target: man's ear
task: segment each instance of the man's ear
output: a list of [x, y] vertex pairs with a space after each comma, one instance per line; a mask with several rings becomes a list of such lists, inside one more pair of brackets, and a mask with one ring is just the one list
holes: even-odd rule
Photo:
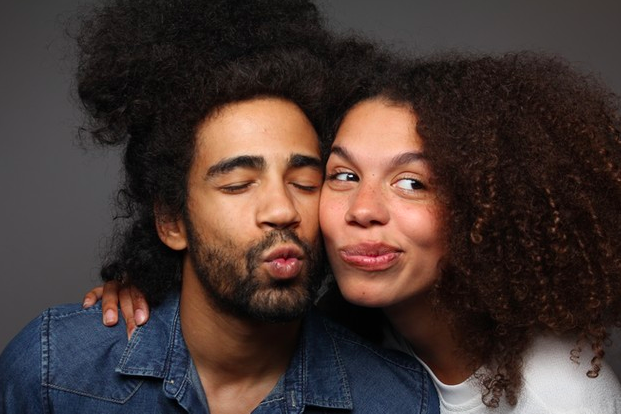
[[162, 209], [156, 206], [154, 210], [157, 231], [161, 241], [173, 250], [182, 250], [186, 248], [188, 244], [187, 241], [187, 234], [185, 225], [181, 217], [173, 218], [163, 212]]

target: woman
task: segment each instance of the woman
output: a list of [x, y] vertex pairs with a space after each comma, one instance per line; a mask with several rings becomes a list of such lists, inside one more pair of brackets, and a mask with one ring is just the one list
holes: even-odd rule
[[[356, 65], [342, 65], [357, 87], [338, 92], [337, 125], [322, 192], [320, 220], [332, 269], [342, 296], [353, 305], [379, 309], [387, 323], [356, 329], [371, 336], [380, 329], [385, 345], [399, 348], [421, 359], [435, 377], [443, 412], [485, 413], [488, 407], [499, 407], [498, 413], [573, 412], [613, 413], [621, 411], [621, 385], [602, 360], [609, 326], [621, 324], [621, 215], [621, 133], [616, 100], [593, 80], [578, 74], [556, 60], [526, 53], [495, 58], [452, 57], [415, 64], [380, 65], [366, 74]], [[322, 301], [340, 321], [360, 320], [355, 307], [346, 319], [336, 296], [330, 294]]]
[[[592, 408], [593, 412], [617, 412], [621, 407], [621, 389], [608, 368], [601, 365], [607, 326], [620, 323], [621, 279], [619, 232], [621, 228], [621, 142], [617, 107], [605, 90], [553, 59], [524, 54], [493, 58], [438, 60], [384, 75], [352, 95], [334, 141], [327, 165], [319, 216], [332, 269], [344, 298], [357, 305], [382, 309], [396, 334], [387, 337], [421, 359], [436, 377], [446, 412], [485, 408], [471, 391], [480, 382], [487, 405], [514, 404], [516, 412], [550, 412]], [[611, 399], [597, 403], [578, 397], [578, 391]], [[563, 387], [556, 387], [558, 377], [564, 379]], [[569, 359], [581, 360], [579, 368]]]

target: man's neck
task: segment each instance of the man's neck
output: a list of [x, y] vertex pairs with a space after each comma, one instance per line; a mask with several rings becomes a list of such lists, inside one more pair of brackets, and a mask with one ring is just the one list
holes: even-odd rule
[[300, 321], [280, 324], [270, 324], [237, 317], [217, 309], [205, 294], [202, 286], [195, 275], [185, 274], [183, 278], [180, 305], [180, 316], [183, 336], [197, 370], [207, 397], [211, 414], [218, 414], [251, 412], [270, 392], [286, 369], [297, 346], [301, 325]]

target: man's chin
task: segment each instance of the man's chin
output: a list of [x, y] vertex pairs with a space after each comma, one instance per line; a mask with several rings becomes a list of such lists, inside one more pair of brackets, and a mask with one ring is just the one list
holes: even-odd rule
[[268, 288], [254, 293], [252, 298], [246, 309], [248, 316], [261, 322], [276, 323], [290, 322], [299, 319], [306, 313], [313, 303], [313, 295], [305, 288], [301, 286], [294, 286], [287, 288]]

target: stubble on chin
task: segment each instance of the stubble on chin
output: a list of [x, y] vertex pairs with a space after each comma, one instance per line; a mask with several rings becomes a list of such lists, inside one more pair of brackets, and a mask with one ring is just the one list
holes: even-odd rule
[[[247, 248], [241, 248], [230, 241], [217, 246], [209, 246], [189, 230], [190, 246], [189, 252], [191, 261], [207, 297], [221, 310], [238, 317], [271, 323], [284, 323], [300, 318], [313, 304], [318, 286], [323, 277], [321, 270], [321, 247], [310, 245], [304, 242], [291, 230], [273, 231], [262, 240]], [[275, 280], [261, 269], [261, 258], [264, 252], [277, 244], [286, 242], [296, 243], [304, 252], [305, 257], [300, 276], [290, 280]]]

